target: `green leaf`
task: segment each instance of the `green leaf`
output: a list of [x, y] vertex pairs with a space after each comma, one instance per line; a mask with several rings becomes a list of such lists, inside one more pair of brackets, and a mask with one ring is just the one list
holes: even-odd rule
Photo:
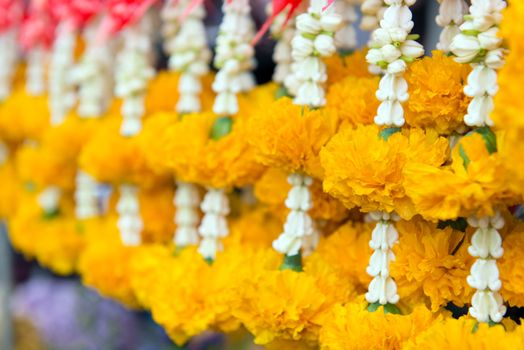
[[60, 215], [60, 212], [59, 208], [56, 208], [56, 209], [43, 212], [42, 217], [45, 220], [52, 220], [56, 218]]
[[462, 145], [460, 143], [459, 148], [459, 154], [463, 161], [463, 165], [466, 170], [470, 162], [470, 160], [465, 151]]
[[379, 137], [386, 141], [388, 140], [390, 136], [401, 131], [401, 128], [397, 127], [391, 127], [383, 129], [379, 132]]
[[339, 49], [338, 52], [339, 57], [342, 59], [344, 67], [345, 66], [346, 66], [345, 58], [352, 55], [354, 52], [354, 50], [352, 49]]
[[445, 229], [446, 227], [450, 227], [456, 230], [463, 232], [465, 232], [468, 225], [467, 220], [464, 218], [458, 218], [455, 220], [451, 220], [439, 221], [437, 227], [439, 229]]
[[297, 272], [301, 272], [303, 271], [301, 253], [291, 256], [285, 255], [284, 260], [279, 269], [282, 270], [292, 270]]
[[228, 116], [224, 116], [216, 119], [212, 127], [210, 134], [211, 139], [216, 140], [218, 140], [223, 137], [227, 135], [231, 132], [233, 124], [233, 120], [232, 118]]
[[369, 312], [373, 312], [377, 311], [380, 306], [383, 306], [380, 303], [376, 302], [375, 303], [369, 304], [367, 308], [367, 309]]
[[284, 85], [280, 85], [276, 92], [275, 93], [275, 99], [279, 99], [283, 97], [291, 97], [288, 90], [287, 89]]
[[384, 305], [384, 313], [386, 314], [390, 313], [391, 314], [401, 314], [401, 312], [399, 308], [395, 305], [393, 304], [389, 304], [389, 303]]
[[207, 257], [203, 259], [210, 265], [212, 265], [214, 261], [214, 259], [210, 257]]
[[485, 143], [487, 149], [490, 154], [497, 152], [497, 142], [496, 137], [492, 130], [487, 126], [477, 128], [473, 131], [481, 135]]

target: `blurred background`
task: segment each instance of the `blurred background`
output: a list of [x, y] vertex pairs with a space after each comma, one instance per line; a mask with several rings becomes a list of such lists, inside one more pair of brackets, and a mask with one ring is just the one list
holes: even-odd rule
[[[40, 268], [36, 263], [27, 261], [12, 250], [9, 244], [5, 225], [0, 225], [0, 350], [168, 350], [181, 349], [171, 342], [160, 327], [155, 325], [149, 314], [130, 311], [112, 301], [103, 298], [95, 292], [81, 285], [77, 276], [65, 278], [56, 276]], [[428, 54], [434, 49], [438, 40], [439, 30], [434, 20], [438, 10], [438, 3], [434, 0], [419, 0], [413, 8], [415, 27], [413, 32], [421, 35], [420, 41], [425, 45]], [[219, 334], [207, 333], [194, 339], [183, 348], [188, 350], [257, 349], [245, 334], [235, 335], [229, 338]], [[271, 58], [274, 42], [267, 37], [257, 45], [256, 56], [258, 63], [255, 74], [259, 83], [270, 81], [274, 65]], [[208, 34], [209, 41], [213, 46], [221, 18], [221, 1], [206, 1]], [[258, 27], [266, 20], [265, 9], [268, 0], [252, 0], [253, 14]], [[161, 51], [161, 41], [158, 45], [159, 52], [158, 69], [166, 68], [166, 60]], [[364, 46], [370, 34], [358, 32], [359, 46]]]

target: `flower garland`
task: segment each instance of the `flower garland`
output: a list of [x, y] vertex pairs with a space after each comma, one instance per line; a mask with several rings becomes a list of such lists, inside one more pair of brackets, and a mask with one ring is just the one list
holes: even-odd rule
[[19, 26], [21, 21], [23, 9], [20, 2], [16, 1], [6, 1], [1, 4], [2, 13], [0, 15], [0, 51], [4, 53], [0, 58], [0, 101], [2, 101], [8, 97], [11, 92], [11, 88], [18, 58], [19, 52], [12, 48], [16, 47], [17, 37], [19, 33]]
[[450, 53], [450, 46], [454, 37], [460, 33], [460, 26], [464, 21], [464, 16], [467, 11], [467, 3], [463, 0], [438, 0], [440, 4], [439, 9], [439, 13], [436, 18], [436, 23], [443, 28], [440, 34], [438, 43], [437, 44], [437, 49], [446, 53]]

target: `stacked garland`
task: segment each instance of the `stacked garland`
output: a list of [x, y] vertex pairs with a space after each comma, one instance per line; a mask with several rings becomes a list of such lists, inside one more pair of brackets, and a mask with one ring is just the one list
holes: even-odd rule
[[[0, 217], [7, 222], [14, 248], [60, 275], [79, 274], [85, 284], [132, 308], [147, 310], [179, 346], [208, 329], [228, 333], [249, 332], [257, 343], [271, 349], [361, 349], [524, 348], [524, 328], [508, 316], [524, 306], [523, 270], [524, 226], [520, 217], [524, 194], [524, 123], [519, 80], [524, 71], [519, 59], [524, 47], [519, 22], [524, 19], [524, 6], [517, 1], [489, 0], [441, 0], [436, 23], [443, 28], [437, 49], [427, 56], [412, 29], [411, 0], [272, 2], [265, 27], [277, 41], [274, 58], [278, 66], [271, 83], [256, 85], [253, 75], [255, 46], [263, 32], [256, 35], [249, 0], [224, 1], [213, 63], [217, 72], [211, 73], [205, 23], [206, 5], [198, 1], [111, 0], [35, 1], [7, 0], [0, 2], [0, 45], [5, 53], [0, 59]], [[357, 5], [362, 6], [361, 28], [373, 31], [365, 49], [354, 48]], [[169, 69], [155, 72], [155, 50], [161, 32]]]

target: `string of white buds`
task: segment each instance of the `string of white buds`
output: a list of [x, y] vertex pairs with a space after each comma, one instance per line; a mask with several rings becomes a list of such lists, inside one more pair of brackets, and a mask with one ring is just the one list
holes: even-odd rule
[[335, 42], [337, 47], [344, 50], [351, 50], [357, 47], [357, 42], [356, 31], [354, 25], [358, 18], [356, 8], [361, 2], [361, 0], [345, 0], [341, 1], [335, 1], [335, 11], [342, 16], [342, 25], [341, 29], [336, 32], [335, 37]]
[[362, 16], [361, 18], [360, 29], [368, 31], [372, 31], [378, 28], [380, 22], [387, 7], [384, 0], [363, 0], [361, 7]]
[[177, 247], [184, 247], [190, 245], [194, 245], [198, 244], [199, 240], [197, 225], [199, 221], [199, 216], [198, 207], [200, 202], [200, 198], [198, 189], [195, 185], [185, 182], [177, 182], [177, 185], [174, 200], [174, 204], [176, 208], [175, 218], [174, 219], [176, 227], [174, 238], [174, 242]]
[[205, 195], [200, 207], [204, 215], [201, 223], [198, 229], [199, 234], [202, 238], [198, 250], [201, 255], [206, 259], [214, 260], [217, 252], [223, 249], [220, 239], [227, 236], [229, 233], [229, 229], [226, 217], [230, 213], [229, 201], [223, 189], [210, 188]]
[[125, 136], [131, 136], [135, 135], [141, 131], [142, 125], [141, 119], [145, 112], [145, 106], [144, 101], [148, 82], [154, 75], [154, 68], [152, 68], [152, 42], [151, 38], [153, 27], [151, 15], [147, 13], [136, 23], [124, 29], [122, 33], [123, 45], [116, 58], [115, 77], [115, 95], [123, 99], [121, 110], [123, 119], [120, 130], [120, 133]]
[[470, 63], [473, 68], [468, 77], [468, 83], [464, 89], [464, 93], [472, 99], [468, 107], [468, 111], [464, 118], [465, 124], [469, 126], [493, 126], [490, 115], [494, 108], [493, 98], [498, 89], [496, 70], [501, 68], [504, 63], [504, 49], [501, 48], [502, 40], [498, 35], [498, 26], [502, 18], [501, 12], [506, 6], [506, 2], [502, 0], [472, 0], [469, 13], [465, 18], [465, 22], [460, 27], [461, 33], [454, 37], [450, 47], [451, 52], [456, 56], [455, 61], [462, 63]]
[[51, 125], [58, 125], [62, 123], [69, 112], [74, 106], [76, 97], [70, 73], [74, 65], [74, 55], [76, 40], [76, 31], [71, 28], [70, 24], [63, 20], [56, 28], [56, 35], [51, 52], [49, 71], [49, 97], [51, 120]]
[[96, 43], [96, 38], [99, 20], [92, 20], [85, 28], [83, 32], [83, 38], [86, 44], [86, 49], [77, 65], [73, 68], [72, 75], [73, 82], [78, 86], [78, 104], [77, 111], [79, 116], [83, 118], [95, 118], [101, 116], [107, 109], [111, 101], [113, 87], [112, 82], [111, 68], [113, 64], [113, 52], [114, 46], [112, 42], [102, 44]]
[[137, 246], [141, 244], [141, 233], [143, 229], [143, 223], [140, 212], [138, 193], [138, 189], [135, 185], [123, 184], [119, 187], [120, 195], [116, 206], [116, 210], [118, 214], [117, 226], [120, 233], [121, 240], [124, 246]]
[[[199, 4], [192, 10], [182, 22], [179, 29], [173, 32], [174, 24], [170, 22], [166, 25], [164, 33], [169, 35], [169, 39], [165, 42], [165, 48], [169, 55], [169, 65], [170, 69], [181, 73], [178, 87], [179, 93], [179, 99], [176, 108], [177, 112], [182, 113], [186, 113], [197, 112], [201, 110], [201, 103], [199, 97], [202, 91], [201, 77], [209, 72], [209, 62], [211, 58], [211, 53], [207, 45], [206, 33], [203, 20], [206, 14], [203, 4]], [[180, 1], [175, 7], [185, 9], [189, 5], [190, 1]], [[174, 11], [169, 11], [169, 15], [173, 15]], [[168, 2], [165, 6], [168, 6], [172, 2]], [[168, 13], [163, 16], [168, 17]], [[168, 12], [165, 7], [164, 11]]]
[[413, 27], [412, 14], [409, 8], [417, 0], [385, 0], [388, 6], [380, 23], [380, 27], [373, 32], [367, 57], [368, 63], [378, 66], [383, 69], [385, 73], [381, 79], [376, 95], [381, 102], [374, 120], [375, 124], [400, 127], [404, 124], [404, 111], [402, 105], [409, 98], [407, 81], [402, 77], [409, 63], [424, 54], [423, 46], [414, 40], [417, 36], [409, 34]]
[[326, 67], [321, 57], [329, 56], [336, 52], [336, 48], [334, 38], [335, 33], [343, 24], [341, 16], [335, 12], [334, 6], [330, 6], [324, 10], [327, 1], [321, 0], [312, 0], [306, 13], [300, 14], [296, 19], [296, 32], [292, 42], [292, 56], [293, 60], [292, 69], [292, 73], [285, 79], [285, 84], [289, 92], [295, 96], [294, 103], [300, 105], [305, 105], [313, 107], [319, 107], [325, 105], [326, 102], [324, 85], [327, 79]]
[[[288, 15], [288, 10], [284, 10], [275, 18], [270, 28], [271, 35], [277, 40], [274, 50], [273, 56], [272, 56], [275, 63], [275, 69], [273, 75], [273, 81], [280, 84], [284, 83], [286, 77], [291, 73], [292, 57], [291, 53], [292, 51], [291, 42], [295, 34], [295, 22], [294, 17], [289, 20], [285, 27], [283, 26]], [[268, 14], [272, 12], [271, 2], [266, 9]]]
[[3, 52], [0, 56], [0, 102], [2, 101], [10, 95], [14, 74], [16, 69], [16, 65], [19, 55], [17, 48], [17, 41], [18, 29], [14, 27], [6, 30], [0, 34], [0, 52]]
[[460, 33], [460, 29], [459, 26], [463, 23], [465, 15], [467, 11], [467, 3], [463, 0], [437, 0], [440, 4], [439, 9], [439, 13], [436, 18], [436, 22], [442, 29], [437, 45], [437, 49], [447, 53], [450, 51], [450, 46], [453, 39], [456, 35]]
[[248, 0], [236, 0], [234, 1], [225, 1], [222, 7], [224, 16], [219, 28], [219, 32], [216, 43], [214, 66], [219, 70], [216, 75], [212, 86], [213, 90], [217, 95], [214, 102], [213, 108], [214, 114], [229, 116], [235, 115], [238, 111], [238, 103], [236, 94], [250, 90], [255, 86], [255, 81], [251, 71], [255, 66], [254, 53], [254, 49], [250, 43], [254, 37], [255, 31], [255, 26], [250, 14], [251, 9]]
[[99, 215], [98, 194], [98, 183], [94, 178], [85, 172], [79, 169], [76, 175], [76, 184], [74, 196], [75, 200], [75, 210], [76, 218], [82, 220], [96, 217]]
[[502, 298], [498, 292], [501, 287], [501, 282], [499, 278], [499, 272], [496, 260], [502, 257], [504, 251], [502, 247], [502, 239], [498, 232], [504, 225], [504, 219], [497, 211], [493, 217], [483, 217], [479, 218], [473, 217], [468, 218], [468, 222], [470, 226], [477, 228], [472, 237], [471, 245], [467, 248], [470, 255], [477, 258], [475, 262], [472, 266], [467, 281], [470, 286], [476, 289], [472, 299], [472, 304], [469, 310], [470, 314], [480, 322], [493, 322], [497, 323], [501, 321], [506, 311]]
[[37, 198], [38, 204], [42, 209], [44, 213], [51, 214], [57, 212], [62, 192], [60, 188], [56, 186], [48, 186], [41, 191]]
[[313, 235], [317, 234], [312, 219], [307, 212], [312, 208], [312, 197], [309, 188], [313, 181], [310, 177], [300, 174], [290, 174], [287, 181], [292, 185], [285, 202], [286, 207], [290, 209], [289, 213], [284, 224], [284, 230], [280, 235], [273, 243], [273, 248], [279, 252], [291, 256], [298, 255], [305, 242], [308, 245], [315, 242]]
[[33, 96], [39, 96], [45, 93], [46, 87], [45, 81], [46, 67], [49, 60], [49, 51], [41, 45], [39, 45], [30, 49], [27, 55], [26, 82], [26, 89], [29, 94]]
[[371, 239], [369, 245], [374, 251], [371, 257], [366, 271], [373, 278], [369, 285], [365, 298], [370, 303], [378, 303], [382, 305], [391, 304], [396, 304], [399, 300], [396, 283], [390, 275], [389, 270], [390, 262], [395, 260], [395, 256], [392, 250], [393, 245], [398, 242], [398, 233], [393, 222], [399, 220], [399, 216], [393, 213], [379, 212], [372, 212], [368, 215], [377, 223], [373, 230]]

